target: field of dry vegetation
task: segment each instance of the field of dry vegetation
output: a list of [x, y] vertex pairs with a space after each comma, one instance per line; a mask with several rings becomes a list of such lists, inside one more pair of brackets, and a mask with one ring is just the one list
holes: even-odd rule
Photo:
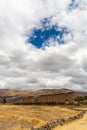
[[12, 105], [0, 105], [0, 130], [29, 130], [29, 128], [33, 126], [34, 127], [39, 127], [44, 124], [52, 120], [60, 118], [65, 118], [65, 119], [73, 115], [76, 115], [77, 113], [77, 111], [73, 110], [70, 109], [62, 106], [39, 106], [31, 105], [27, 106], [19, 105], [20, 106]]
[[87, 105], [83, 105], [85, 106], [81, 106], [73, 107], [78, 111], [80, 111], [78, 110], [83, 111], [81, 110], [86, 111], [85, 115], [80, 119], [72, 121], [73, 122], [69, 122], [65, 124], [62, 126], [58, 126], [53, 129], [54, 130], [87, 130]]

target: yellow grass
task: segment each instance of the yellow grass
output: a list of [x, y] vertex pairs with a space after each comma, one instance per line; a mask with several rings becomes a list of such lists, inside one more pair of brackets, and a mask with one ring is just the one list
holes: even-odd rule
[[39, 106], [31, 105], [27, 106], [19, 105], [20, 106], [12, 105], [0, 105], [0, 130], [29, 130], [29, 128], [33, 126], [34, 127], [38, 127], [52, 120], [60, 118], [68, 118], [69, 116], [76, 115], [77, 113], [77, 111], [69, 109], [69, 108], [58, 106]]
[[[53, 129], [54, 130], [87, 130], [87, 112], [86, 113], [83, 117], [84, 118], [79, 119], [69, 123], [67, 123], [63, 126], [59, 126]], [[86, 110], [87, 111], [87, 106], [81, 106], [79, 107], [75, 107], [75, 109], [80, 110]]]
[[87, 130], [87, 112], [83, 118], [72, 122], [64, 125], [65, 126], [59, 126], [52, 130]]

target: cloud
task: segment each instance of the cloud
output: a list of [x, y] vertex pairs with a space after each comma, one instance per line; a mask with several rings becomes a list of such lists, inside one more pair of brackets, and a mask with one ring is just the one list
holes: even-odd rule
[[[86, 63], [87, 57], [87, 16], [86, 18], [87, 12], [87, 0], [80, 0], [82, 1], [76, 0], [74, 4], [78, 4], [78, 6], [72, 5], [76, 8], [69, 10], [70, 3], [73, 1], [67, 0], [62, 1], [60, 0], [31, 0], [33, 1], [25, 0], [14, 0], [16, 1], [10, 0], [6, 1], [2, 0], [0, 2], [0, 88], [8, 88], [29, 89], [52, 88], [67, 88], [75, 90], [80, 90], [84, 91], [87, 90], [87, 84], [86, 80], [87, 76], [87, 61]], [[47, 25], [50, 29], [54, 25], [61, 27], [60, 29], [65, 27], [69, 30], [68, 34], [63, 36], [63, 40], [65, 41], [65, 44], [60, 45], [58, 41], [55, 39], [50, 38], [46, 41], [44, 41], [44, 47], [40, 49], [37, 48], [28, 40], [32, 34], [32, 30], [39, 28], [43, 29], [41, 22], [45, 18], [50, 18], [50, 23]]]

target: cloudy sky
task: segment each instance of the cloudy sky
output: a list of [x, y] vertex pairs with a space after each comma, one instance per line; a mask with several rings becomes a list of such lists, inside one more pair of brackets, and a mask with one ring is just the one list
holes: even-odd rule
[[75, 90], [87, 91], [87, 0], [0, 0], [0, 88], [34, 89], [59, 88], [66, 88], [70, 89]]

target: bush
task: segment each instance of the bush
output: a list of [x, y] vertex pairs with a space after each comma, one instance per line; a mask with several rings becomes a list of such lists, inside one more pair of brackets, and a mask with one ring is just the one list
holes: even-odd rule
[[3, 104], [7, 103], [6, 99], [7, 98], [3, 97], [2, 102]]
[[81, 96], [77, 96], [76, 98], [75, 96], [75, 101], [79, 101], [77, 102], [82, 101], [84, 100], [84, 97]]
[[86, 101], [87, 100], [87, 96], [77, 96], [76, 98], [75, 96], [75, 101], [82, 102], [82, 101]]

